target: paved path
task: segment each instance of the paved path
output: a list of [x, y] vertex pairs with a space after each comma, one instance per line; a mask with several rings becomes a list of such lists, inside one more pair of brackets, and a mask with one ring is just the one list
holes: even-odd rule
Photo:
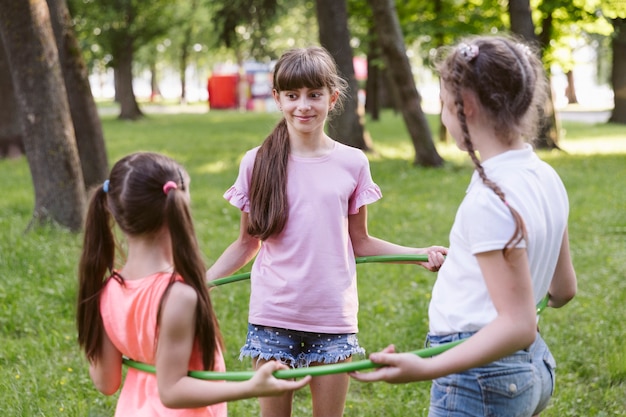
[[[145, 114], [165, 114], [188, 113], [192, 113], [199, 114], [209, 112], [209, 105], [197, 104], [183, 105], [167, 104], [141, 103], [140, 108]], [[591, 109], [587, 110], [581, 109], [569, 110], [568, 108], [557, 110], [557, 116], [560, 120], [575, 121], [590, 123], [604, 123], [608, 121], [611, 113], [609, 110], [599, 110]], [[119, 114], [119, 106], [106, 106], [98, 109], [100, 115], [112, 115], [114, 116]]]
[[589, 123], [606, 123], [611, 115], [611, 111], [580, 111], [578, 110], [574, 111], [562, 110], [557, 111], [557, 116], [560, 120], [575, 121]]

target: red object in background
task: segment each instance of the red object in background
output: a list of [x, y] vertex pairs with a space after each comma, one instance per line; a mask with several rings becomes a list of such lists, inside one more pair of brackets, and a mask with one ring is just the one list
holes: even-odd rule
[[237, 91], [237, 87], [239, 76], [236, 74], [232, 75], [214, 75], [209, 78], [208, 82], [209, 104], [210, 108], [215, 109], [234, 109], [238, 108]]
[[358, 56], [354, 56], [356, 57], [353, 57], [353, 65], [355, 73], [355, 76], [357, 80], [362, 81], [367, 79], [367, 67], [368, 63], [366, 58]]

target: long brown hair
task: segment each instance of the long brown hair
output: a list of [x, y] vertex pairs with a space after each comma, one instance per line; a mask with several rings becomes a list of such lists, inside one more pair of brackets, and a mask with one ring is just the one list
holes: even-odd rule
[[[174, 283], [174, 277], [180, 275], [185, 283], [194, 288], [198, 295], [198, 303], [196, 309], [195, 337], [201, 350], [204, 368], [213, 370], [216, 350], [223, 345], [217, 319], [212, 306], [205, 278], [206, 269], [198, 244], [192, 220], [188, 196], [185, 190], [188, 184], [188, 175], [180, 165], [166, 156], [154, 153], [141, 152], [126, 156], [115, 164], [106, 185], [99, 186], [92, 195], [86, 219], [83, 250], [79, 265], [79, 284], [77, 314], [78, 342], [89, 360], [97, 360], [102, 354], [102, 334], [104, 330], [100, 309], [99, 296], [114, 267], [116, 246], [113, 228], [115, 222], [125, 234], [133, 236], [148, 236], [159, 231], [165, 223], [169, 229], [172, 242], [174, 270], [170, 284]], [[178, 188], [164, 194], [163, 187], [167, 181], [174, 181]], [[157, 316], [157, 335], [160, 321]]]
[[[263, 240], [282, 231], [287, 221], [288, 213], [288, 203], [286, 195], [287, 167], [290, 149], [287, 123], [283, 117], [266, 138], [257, 153], [251, 177], [250, 192], [250, 207], [248, 233]], [[328, 88], [331, 93], [338, 91], [339, 97], [332, 111], [337, 112], [341, 110], [342, 100], [347, 92], [347, 82], [339, 76], [334, 59], [327, 50], [321, 47], [313, 47], [293, 49], [284, 53], [275, 65], [273, 79], [273, 88], [277, 92], [302, 88]]]
[[488, 178], [474, 148], [467, 124], [462, 91], [473, 91], [493, 123], [495, 132], [503, 143], [510, 144], [515, 137], [522, 136], [528, 141], [532, 141], [538, 128], [538, 123], [546, 97], [547, 83], [540, 60], [530, 47], [511, 37], [501, 36], [496, 37], [480, 36], [462, 40], [437, 66], [442, 84], [454, 95], [456, 112], [463, 135], [463, 142], [483, 183], [493, 191], [509, 209], [515, 221], [516, 229], [503, 249], [505, 255], [527, 236], [524, 222], [518, 211], [509, 205], [503, 191], [495, 182]]

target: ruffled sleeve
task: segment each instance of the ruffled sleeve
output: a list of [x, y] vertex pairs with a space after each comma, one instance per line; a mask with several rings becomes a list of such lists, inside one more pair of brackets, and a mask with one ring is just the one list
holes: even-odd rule
[[250, 208], [249, 194], [250, 180], [258, 147], [256, 147], [246, 153], [240, 162], [239, 173], [235, 182], [222, 196], [232, 205], [245, 212], [249, 212]]
[[245, 212], [249, 212], [249, 201], [248, 196], [244, 193], [238, 190], [235, 186], [231, 186], [224, 194], [223, 197], [232, 205], [236, 207]]
[[373, 203], [377, 201], [382, 198], [382, 193], [378, 185], [374, 183], [371, 183], [370, 186], [365, 189], [360, 191], [355, 197], [350, 200], [348, 209], [350, 215], [358, 213], [360, 207]]

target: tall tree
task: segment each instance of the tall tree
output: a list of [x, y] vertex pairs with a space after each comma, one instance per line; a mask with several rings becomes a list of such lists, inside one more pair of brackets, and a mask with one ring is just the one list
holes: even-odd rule
[[[551, 23], [552, 19], [552, 11], [548, 9], [543, 15], [542, 23], [542, 30], [539, 38], [535, 33], [535, 27], [532, 18], [531, 9], [529, 0], [509, 0], [509, 12], [511, 24], [511, 31], [522, 37], [528, 43], [537, 47], [542, 51], [546, 49], [550, 39], [552, 27]], [[559, 149], [559, 132], [554, 105], [551, 92], [547, 96], [541, 120], [541, 124], [535, 145], [540, 148], [549, 149]], [[545, 87], [550, 89], [550, 83]]]
[[101, 123], [91, 89], [85, 64], [71, 24], [71, 19], [67, 6], [66, 0], [47, 0], [53, 29], [55, 36], [70, 109], [83, 176], [85, 188], [89, 188], [104, 181], [108, 172], [108, 162]]
[[352, 46], [350, 44], [350, 33], [348, 27], [347, 5], [345, 0], [316, 0], [320, 43], [324, 47], [331, 53], [343, 78], [347, 80], [349, 87], [349, 97], [345, 100], [343, 112], [337, 117], [330, 120], [329, 125], [329, 134], [338, 141], [357, 148], [366, 150], [370, 148], [365, 139], [363, 123], [359, 114], [358, 93], [358, 86], [354, 70]]
[[403, 118], [412, 140], [416, 153], [414, 163], [421, 166], [437, 167], [443, 165], [443, 160], [437, 151], [433, 142], [429, 125], [421, 106], [421, 97], [416, 87], [410, 63], [407, 56], [404, 40], [396, 10], [394, 0], [367, 0], [372, 9], [376, 36], [386, 62], [386, 67], [390, 73], [399, 93]]
[[28, 1], [0, 0], [0, 31], [10, 66], [19, 114], [22, 118], [25, 150], [33, 180], [35, 194], [34, 223], [53, 221], [77, 232], [82, 226], [86, 203], [83, 180], [68, 102], [46, 0], [32, 0]]
[[96, 45], [100, 47], [104, 53], [110, 54], [111, 58], [109, 65], [113, 67], [116, 98], [120, 105], [120, 111], [119, 118], [131, 120], [141, 118], [143, 114], [138, 104], [133, 88], [133, 65], [136, 52], [141, 45], [147, 45], [155, 39], [165, 34], [174, 23], [176, 3], [168, 0], [103, 0], [86, 2], [73, 0], [70, 3], [72, 14], [80, 24], [79, 29], [92, 46]]

